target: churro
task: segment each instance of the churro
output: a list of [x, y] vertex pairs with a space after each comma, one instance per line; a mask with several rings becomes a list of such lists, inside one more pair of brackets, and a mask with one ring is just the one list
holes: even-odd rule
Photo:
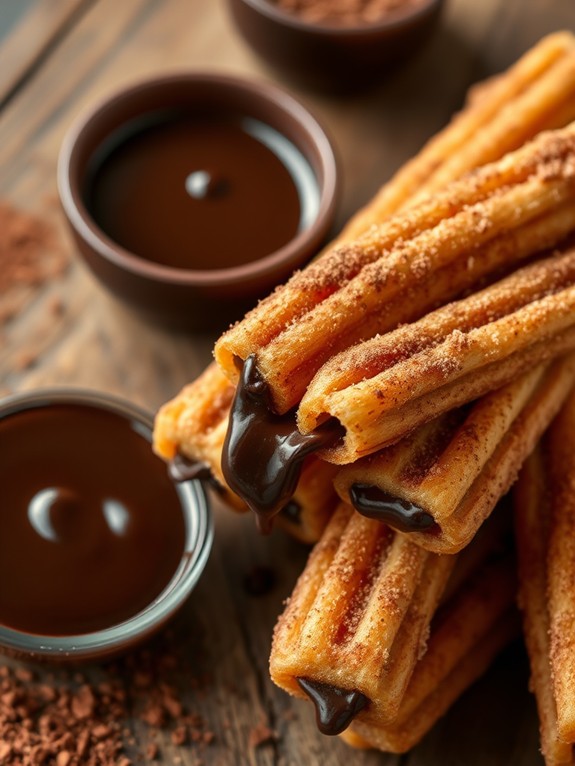
[[456, 553], [467, 545], [514, 481], [522, 464], [569, 394], [575, 380], [575, 355], [572, 354], [546, 366], [540, 366], [502, 388], [469, 405], [449, 412], [421, 427], [397, 444], [341, 469], [334, 483], [341, 498], [353, 504], [358, 511], [404, 532], [410, 532], [412, 541], [436, 553]]
[[358, 717], [342, 736], [348, 743], [357, 747], [370, 747], [393, 753], [403, 753], [415, 746], [463, 692], [483, 674], [501, 650], [519, 634], [519, 619], [514, 607], [515, 581], [512, 561], [508, 559], [488, 564], [481, 570], [479, 579], [442, 608], [432, 623], [427, 650], [416, 666], [395, 719], [391, 724], [365, 723]]
[[571, 395], [540, 444], [523, 468], [515, 492], [517, 550], [519, 559], [520, 604], [523, 614], [524, 630], [531, 666], [531, 681], [539, 712], [542, 749], [547, 766], [561, 766], [575, 763], [575, 707], [573, 697], [573, 680], [575, 672], [575, 649], [573, 641], [573, 625], [575, 621], [575, 600], [573, 592], [573, 579], [575, 572], [575, 542], [573, 536], [573, 515], [575, 508], [575, 452], [573, 445], [575, 422], [575, 395]]
[[[506, 554], [499, 552], [500, 532], [482, 537], [466, 551], [473, 564], [470, 575], [463, 557], [443, 556], [427, 552], [384, 525], [361, 517], [346, 505], [340, 505], [313, 553], [275, 630], [270, 666], [273, 681], [291, 694], [310, 698], [315, 703], [318, 723], [324, 733], [336, 734], [349, 727], [378, 747], [377, 733], [381, 727], [396, 726], [413, 715], [425, 698], [450, 673], [508, 609], [514, 598], [513, 578], [508, 575], [514, 569]], [[448, 597], [437, 618], [434, 642], [427, 648], [430, 623], [445, 590]], [[420, 658], [434, 648], [422, 679], [413, 674]], [[448, 588], [450, 575], [454, 586]]]
[[339, 443], [321, 452], [322, 456], [336, 463], [348, 463], [393, 443], [417, 427], [446, 411], [462, 405], [504, 385], [533, 366], [561, 355], [575, 347], [575, 250], [567, 250], [523, 268], [485, 290], [437, 310], [417, 322], [353, 347], [330, 360], [312, 381], [300, 405], [297, 422], [304, 436], [330, 420], [346, 431]]
[[[476, 169], [428, 200], [374, 228], [352, 244], [337, 248], [298, 273], [218, 340], [215, 349], [216, 361], [233, 380], [239, 379], [241, 361], [254, 354], [258, 371], [268, 388], [270, 404], [279, 415], [298, 404], [315, 372], [333, 355], [374, 334], [387, 332], [401, 322], [410, 321], [472, 286], [491, 270], [506, 267], [557, 243], [572, 227], [568, 212], [575, 195], [575, 125], [562, 130], [541, 134], [532, 142], [495, 163]], [[278, 335], [273, 335], [272, 307], [277, 304], [291, 311], [290, 321]], [[554, 242], [547, 225], [548, 217], [554, 218], [564, 210], [566, 230], [555, 231], [558, 237]], [[265, 341], [251, 342], [251, 332], [266, 333]], [[515, 247], [516, 236], [522, 244]], [[538, 236], [531, 236], [535, 226]], [[303, 300], [304, 312], [298, 307]]]

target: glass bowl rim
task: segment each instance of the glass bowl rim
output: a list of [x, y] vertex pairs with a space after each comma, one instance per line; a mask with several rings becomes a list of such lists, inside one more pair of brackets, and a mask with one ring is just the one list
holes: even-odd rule
[[[127, 620], [98, 631], [78, 635], [50, 636], [29, 633], [0, 625], [0, 648], [40, 659], [72, 659], [93, 658], [100, 654], [112, 654], [140, 641], [170, 619], [184, 603], [197, 583], [205, 567], [212, 547], [214, 528], [208, 495], [201, 482], [195, 480], [182, 483], [176, 487], [185, 517], [194, 521], [186, 542], [186, 548], [191, 550], [191, 558], [183, 574], [176, 571], [170, 581], [154, 601]], [[65, 387], [50, 387], [10, 395], [0, 400], [0, 420], [21, 411], [56, 404], [77, 404], [97, 407], [137, 422], [149, 432], [150, 444], [154, 418], [146, 410], [115, 395], [83, 388]]]

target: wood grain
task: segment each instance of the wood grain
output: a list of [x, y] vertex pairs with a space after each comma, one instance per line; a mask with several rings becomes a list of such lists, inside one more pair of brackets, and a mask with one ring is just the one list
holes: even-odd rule
[[[71, 262], [64, 275], [38, 287], [22, 289], [0, 296], [0, 309], [11, 304], [17, 315], [0, 327], [0, 390], [4, 393], [54, 385], [83, 386], [116, 393], [153, 410], [196, 375], [209, 360], [214, 335], [175, 336], [149, 326], [106, 295], [76, 257], [57, 205], [55, 173], [58, 150], [66, 129], [80, 111], [112, 89], [139, 77], [173, 69], [208, 68], [270, 80], [276, 79], [235, 34], [222, 0], [41, 0], [0, 48], [0, 196], [52, 223]], [[200, 701], [192, 688], [184, 694], [189, 707], [200, 711], [216, 734], [215, 744], [202, 755], [210, 766], [245, 764], [297, 766], [304, 764], [375, 766], [464, 766], [508, 764], [539, 765], [535, 708], [528, 694], [526, 665], [520, 645], [508, 650], [491, 673], [472, 689], [414, 752], [401, 758], [350, 751], [344, 744], [318, 735], [308, 705], [293, 701], [272, 686], [266, 669], [273, 623], [305, 562], [306, 550], [276, 532], [270, 539], [259, 538], [250, 519], [228, 513], [215, 501], [216, 543], [207, 571], [176, 626], [181, 633], [189, 636], [189, 654], [213, 680]], [[502, 70], [546, 31], [575, 25], [575, 4], [561, 0], [451, 0], [440, 31], [417, 58], [374, 91], [342, 101], [287, 85], [327, 126], [339, 151], [345, 183], [338, 225], [374, 193], [381, 183], [460, 107], [466, 87], [479, 77]], [[253, 564], [273, 565], [279, 578], [272, 594], [258, 599], [248, 595], [241, 583]], [[251, 726], [264, 721], [279, 734], [276, 742], [254, 750], [248, 745]], [[186, 766], [196, 763], [192, 750], [174, 748], [168, 738], [160, 744], [167, 764], [176, 754]], [[147, 732], [134, 721], [139, 753], [145, 748]], [[54, 314], [54, 299], [62, 301], [63, 311]]]

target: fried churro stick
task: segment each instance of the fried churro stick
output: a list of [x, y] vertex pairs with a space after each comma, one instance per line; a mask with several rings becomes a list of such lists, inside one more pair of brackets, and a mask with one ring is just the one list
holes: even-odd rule
[[444, 606], [432, 623], [427, 651], [417, 664], [395, 720], [387, 725], [365, 723], [358, 718], [342, 736], [350, 744], [357, 747], [371, 747], [394, 753], [403, 753], [415, 746], [463, 692], [483, 674], [500, 651], [519, 634], [519, 620], [514, 606], [515, 580], [512, 561], [508, 559], [488, 564], [481, 570], [480, 578], [468, 584], [465, 590]]
[[419, 321], [383, 336], [374, 338], [334, 357], [315, 377], [301, 403], [298, 414], [298, 424], [303, 434], [312, 432], [328, 419], [335, 419], [345, 431], [345, 439], [330, 449], [323, 449], [322, 455], [333, 462], [348, 463], [393, 443], [416, 427], [453, 408], [461, 405], [500, 387], [535, 365], [565, 353], [575, 347], [575, 250], [568, 250], [524, 268], [486, 289], [431, 313]]
[[[426, 647], [430, 623], [450, 576], [454, 577], [456, 598], [470, 579], [460, 557], [430, 554], [413, 545], [405, 536], [396, 534], [384, 525], [361, 517], [345, 505], [340, 505], [312, 555], [275, 630], [270, 666], [272, 678], [281, 688], [297, 696], [309, 696], [316, 704], [318, 724], [324, 733], [339, 733], [354, 720], [372, 726], [388, 725], [396, 720], [415, 666]], [[485, 594], [476, 598], [473, 609], [477, 614], [474, 632], [486, 630], [489, 625], [486, 610], [496, 619], [509, 601], [504, 581], [498, 595], [486, 601]], [[479, 545], [481, 564], [501, 538], [497, 535], [482, 536], [468, 551]]]
[[[563, 130], [542, 134], [529, 144], [499, 161], [475, 170], [429, 200], [373, 229], [352, 245], [336, 249], [292, 278], [289, 282], [264, 301], [241, 322], [222, 336], [215, 346], [216, 359], [224, 371], [235, 380], [238, 376], [237, 360], [255, 354], [258, 370], [268, 386], [272, 405], [278, 413], [284, 413], [298, 403], [312, 376], [333, 354], [366, 336], [366, 322], [370, 332], [386, 332], [418, 310], [409, 302], [401, 299], [406, 290], [419, 290], [425, 298], [423, 309], [442, 303], [476, 282], [478, 275], [486, 276], [481, 267], [483, 251], [499, 247], [499, 240], [552, 214], [575, 197], [575, 125]], [[506, 249], [502, 267], [541, 248], [539, 238], [532, 242], [527, 238], [521, 254]], [[277, 304], [290, 312], [289, 324], [274, 336], [273, 307]], [[454, 276], [439, 288], [435, 282], [435, 274], [451, 265]], [[400, 311], [389, 316], [384, 307], [394, 300]], [[469, 273], [456, 267], [461, 263], [468, 265]], [[256, 344], [251, 341], [252, 330], [259, 336]]]
[[[230, 404], [235, 388], [213, 362], [193, 383], [187, 386], [172, 400], [164, 405], [156, 415], [154, 431], [154, 451], [169, 463], [172, 476], [177, 480], [196, 478], [212, 479], [216, 490], [228, 505], [235, 510], [245, 512], [248, 508], [244, 501], [228, 487], [221, 470], [222, 448], [227, 428]], [[305, 543], [314, 543], [319, 539], [337, 503], [333, 483], [336, 467], [312, 458], [304, 466], [294, 496], [278, 515], [278, 524], [293, 536]]]
[[[347, 726], [357, 711], [369, 704], [371, 719], [374, 715], [383, 720], [392, 720], [396, 714], [417, 657], [424, 650], [429, 624], [455, 562], [455, 557], [441, 557], [425, 552], [385, 526], [359, 516], [349, 506], [341, 505], [336, 511], [308, 563], [275, 630], [270, 666], [272, 680], [289, 693], [302, 697], [317, 696], [318, 724], [324, 733], [337, 734]], [[322, 709], [321, 693], [328, 699]]]
[[575, 675], [575, 650], [573, 640], [573, 625], [575, 621], [575, 599], [573, 591], [573, 578], [575, 571], [575, 545], [573, 537], [573, 516], [575, 509], [575, 452], [573, 448], [573, 437], [575, 425], [575, 395], [571, 395], [540, 445], [527, 462], [521, 473], [515, 492], [516, 534], [519, 560], [520, 604], [523, 614], [524, 630], [531, 666], [531, 680], [539, 712], [542, 748], [547, 766], [561, 766], [575, 763], [575, 708], [573, 694], [573, 679]]
[[359, 512], [411, 534], [410, 540], [436, 553], [456, 553], [467, 545], [514, 481], [522, 464], [569, 394], [575, 380], [575, 355], [571, 354], [547, 366], [540, 366], [504, 387], [463, 408], [449, 412], [417, 430], [396, 445], [343, 468], [336, 477], [335, 486], [342, 499], [353, 504]]
[[416, 157], [404, 165], [367, 206], [356, 214], [344, 229], [338, 241], [350, 241], [360, 236], [371, 226], [380, 224], [386, 217], [430, 194], [474, 167], [497, 159], [533, 137], [537, 131], [566, 125], [575, 118], [574, 104], [572, 97], [575, 87], [575, 38], [569, 32], [560, 32], [545, 37], [506, 72], [472, 88], [464, 109], [454, 117], [449, 125], [429, 141]]

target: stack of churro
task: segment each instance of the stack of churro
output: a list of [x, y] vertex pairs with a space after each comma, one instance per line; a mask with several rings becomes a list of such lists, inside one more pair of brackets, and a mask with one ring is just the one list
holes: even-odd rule
[[520, 606], [523, 613], [524, 632], [531, 665], [532, 688], [536, 696], [540, 719], [542, 748], [547, 766], [561, 766], [575, 763], [575, 592], [574, 588], [575, 566], [575, 538], [573, 534], [575, 517], [575, 393], [567, 401], [546, 435], [524, 466], [515, 490], [516, 536], [519, 562]]
[[[271, 660], [273, 681], [290, 693], [314, 701], [321, 731], [342, 734], [351, 745], [401, 752], [413, 746], [517, 632], [513, 554], [497, 514], [483, 526], [572, 390], [575, 379], [575, 252], [568, 239], [575, 230], [575, 122], [575, 37], [561, 32], [544, 39], [507, 72], [474, 89], [464, 110], [383, 188], [319, 257], [266, 299], [220, 338], [215, 347], [216, 364], [161, 409], [156, 420], [155, 448], [179, 480], [209, 475], [233, 508], [255, 510], [261, 531], [270, 530], [274, 518], [299, 539], [317, 544], [276, 629]], [[540, 564], [544, 543], [540, 534], [533, 552], [519, 534], [525, 617], [549, 763], [572, 763], [557, 756], [564, 740], [574, 742], [565, 695], [569, 679], [565, 646], [561, 643], [568, 606], [557, 596], [544, 616], [546, 577], [563, 593], [566, 583]], [[549, 654], [567, 669], [564, 677], [549, 661]], [[537, 521], [531, 509], [524, 524], [533, 528]], [[555, 680], [555, 698], [551, 697], [551, 669]]]

